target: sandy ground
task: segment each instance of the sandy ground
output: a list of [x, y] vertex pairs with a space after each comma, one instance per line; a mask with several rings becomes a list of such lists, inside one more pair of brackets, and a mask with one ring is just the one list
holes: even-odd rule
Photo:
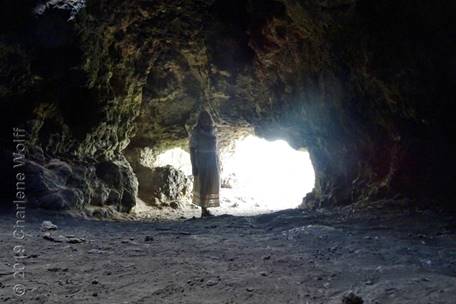
[[[279, 211], [285, 209], [283, 205], [274, 200], [266, 201], [260, 198], [249, 195], [237, 189], [220, 188], [220, 207], [210, 208], [210, 212], [215, 215], [253, 216], [261, 214], [265, 214]], [[160, 209], [149, 206], [137, 196], [136, 200], [136, 204], [131, 213], [135, 218], [144, 220], [151, 219], [179, 219], [195, 217], [199, 217], [201, 213], [200, 208], [191, 203], [191, 197], [190, 195], [178, 201], [179, 209], [166, 208]], [[288, 208], [297, 208], [301, 203], [302, 199], [287, 204]]]
[[[255, 199], [238, 196], [235, 191], [229, 191], [229, 189], [222, 189], [222, 197], [219, 207], [210, 208], [210, 212], [214, 215], [254, 216], [256, 215], [270, 213], [278, 211], [277, 207], [274, 209], [258, 202]], [[197, 206], [193, 204], [188, 200], [179, 203], [179, 209], [165, 208], [159, 209], [149, 206], [138, 197], [136, 200], [136, 205], [130, 214], [136, 219], [146, 220], [151, 219], [186, 219], [194, 217], [199, 217], [201, 214], [201, 209]]]
[[[270, 214], [247, 217], [224, 215], [206, 219], [162, 221], [102, 221], [28, 209], [25, 240], [20, 241], [12, 237], [15, 214], [0, 215], [0, 303], [164, 303], [342, 303], [343, 295], [351, 291], [362, 297], [365, 303], [456, 303], [456, 222], [454, 217], [430, 213], [369, 211], [369, 213], [353, 213], [341, 210], [335, 211], [305, 212], [301, 210], [288, 210]], [[57, 230], [46, 233], [39, 230], [43, 220], [49, 220], [58, 226]], [[21, 278], [19, 270], [15, 279], [12, 271], [15, 260], [25, 265], [25, 277]], [[23, 245], [26, 253], [14, 257], [13, 246]], [[24, 286], [25, 294], [21, 296], [13, 294], [14, 285], [18, 294]]]

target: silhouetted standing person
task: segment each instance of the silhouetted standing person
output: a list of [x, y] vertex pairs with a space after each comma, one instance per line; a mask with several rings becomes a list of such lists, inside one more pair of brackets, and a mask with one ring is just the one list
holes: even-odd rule
[[219, 200], [220, 178], [219, 170], [220, 172], [217, 142], [214, 123], [210, 113], [204, 110], [199, 115], [196, 126], [193, 128], [190, 141], [190, 151], [192, 167], [192, 173], [194, 177], [193, 190], [193, 203], [202, 207], [202, 217], [211, 215], [207, 209], [210, 207], [217, 207], [220, 205]]

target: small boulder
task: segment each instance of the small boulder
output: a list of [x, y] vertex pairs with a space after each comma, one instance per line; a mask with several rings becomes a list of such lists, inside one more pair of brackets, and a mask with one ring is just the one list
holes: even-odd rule
[[144, 167], [143, 166], [136, 168], [136, 172], [139, 183], [139, 197], [148, 205], [158, 207], [169, 207], [176, 210], [182, 206], [179, 202], [184, 201], [189, 198], [190, 192], [190, 179], [186, 176], [184, 172], [168, 165], [168, 166], [152, 168]]
[[206, 285], [209, 287], [214, 286], [218, 284], [218, 281], [214, 280], [211, 280], [207, 281]]
[[52, 242], [61, 243], [66, 241], [66, 238], [62, 236], [54, 237], [56, 236], [51, 235], [51, 233], [49, 232], [45, 232], [43, 235], [43, 239], [47, 240]]
[[364, 303], [363, 299], [359, 296], [355, 294], [352, 292], [349, 293], [343, 296], [342, 300], [342, 304], [362, 304]]
[[57, 230], [58, 226], [54, 224], [50, 221], [43, 221], [41, 225], [41, 231], [44, 231]]
[[154, 240], [153, 236], [145, 236], [144, 241], [146, 242], [150, 242], [154, 241]]
[[67, 237], [67, 238], [66, 242], [72, 244], [77, 244], [85, 242], [85, 239], [76, 237]]

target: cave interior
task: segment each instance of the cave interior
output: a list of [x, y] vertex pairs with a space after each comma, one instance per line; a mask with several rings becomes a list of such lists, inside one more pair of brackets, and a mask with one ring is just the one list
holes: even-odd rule
[[[173, 219], [173, 229], [203, 229], [204, 221], [188, 228], [200, 211], [191, 201], [192, 180], [188, 146], [190, 133], [201, 110], [209, 110], [215, 122], [222, 164], [222, 208], [215, 212], [214, 226], [231, 227], [228, 221], [245, 221], [268, 231], [287, 228], [287, 239], [299, 239], [294, 228], [305, 223], [311, 226], [321, 220], [330, 226], [331, 213], [336, 218], [358, 215], [373, 226], [394, 217], [397, 224], [411, 214], [417, 218], [408, 227], [426, 222], [424, 232], [445, 229], [438, 268], [448, 270], [435, 288], [455, 292], [449, 285], [456, 277], [454, 256], [445, 256], [454, 245], [455, 137], [452, 131], [454, 91], [456, 84], [456, 2], [443, 0], [430, 1], [356, 0], [144, 0], [0, 0], [0, 91], [2, 186], [0, 208], [6, 212], [17, 212], [18, 170], [24, 170], [28, 212], [36, 212], [36, 226], [46, 212], [66, 218], [59, 226], [71, 228], [75, 216], [106, 221], [118, 220], [126, 225], [122, 235], [136, 224], [144, 228], [148, 222]], [[372, 291], [358, 288], [373, 303], [408, 303], [403, 297], [397, 302]], [[441, 299], [444, 304], [447, 293], [422, 295], [414, 289], [412, 304]], [[322, 224], [306, 231], [309, 237], [337, 233]], [[331, 303], [339, 294], [315, 296], [311, 303]], [[267, 303], [248, 297], [228, 303]], [[344, 303], [361, 303], [356, 295], [344, 295]], [[175, 291], [169, 291], [169, 303], [176, 303]], [[164, 294], [153, 294], [151, 300]]]

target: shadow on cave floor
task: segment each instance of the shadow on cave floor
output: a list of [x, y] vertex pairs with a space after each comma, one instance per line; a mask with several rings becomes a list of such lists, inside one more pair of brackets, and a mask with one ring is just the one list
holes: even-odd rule
[[[28, 209], [25, 240], [19, 241], [12, 237], [15, 214], [0, 216], [1, 246], [2, 257], [0, 267], [0, 301], [4, 303], [342, 303], [342, 296], [350, 290], [361, 296], [366, 303], [453, 303], [456, 296], [456, 227], [455, 216], [428, 212], [380, 211], [358, 212], [343, 209], [330, 211], [287, 210], [258, 216], [238, 217], [227, 215], [204, 219], [153, 222], [139, 221], [103, 221]], [[16, 245], [23, 245], [27, 255], [21, 260], [26, 266], [25, 280], [14, 279], [11, 270], [15, 261], [12, 248]], [[22, 282], [28, 291], [22, 298], [12, 295], [12, 286]], [[49, 220], [58, 226], [57, 230], [42, 232], [40, 226], [43, 220]]]
[[[181, 205], [177, 208], [165, 207], [160, 208], [149, 206], [139, 198], [137, 198], [135, 207], [134, 207], [128, 217], [134, 220], [145, 221], [150, 220], [154, 221], [171, 220], [178, 220], [196, 218], [200, 217], [201, 213], [201, 208], [189, 202]], [[253, 216], [273, 213], [279, 211], [278, 209], [267, 208], [256, 203], [256, 201], [251, 200], [249, 201], [241, 197], [236, 197], [228, 199], [223, 196], [220, 207], [213, 208], [209, 208], [211, 213], [216, 216], [228, 215], [237, 216]], [[114, 215], [119, 215], [118, 213], [114, 213]]]

